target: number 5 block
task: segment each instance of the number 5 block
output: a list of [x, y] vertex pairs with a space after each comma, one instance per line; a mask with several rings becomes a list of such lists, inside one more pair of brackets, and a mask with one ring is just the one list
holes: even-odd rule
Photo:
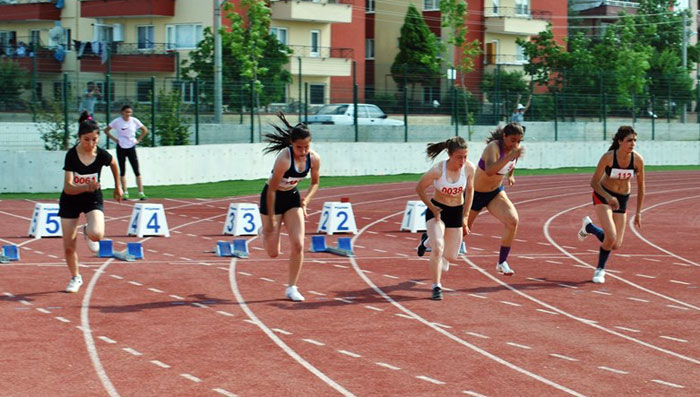
[[127, 231], [127, 235], [135, 235], [139, 237], [148, 236], [162, 236], [169, 237], [170, 235], [167, 220], [165, 216], [164, 209], [162, 204], [148, 204], [138, 203], [134, 205]]
[[60, 217], [58, 216], [59, 206], [57, 203], [36, 203], [35, 207], [30, 225], [29, 236], [33, 236], [37, 238], [46, 237], [62, 237], [62, 232]]
[[351, 203], [349, 202], [325, 202], [323, 208], [322, 214], [319, 223], [317, 233], [325, 233], [329, 235], [336, 233], [348, 233], [357, 234], [357, 229]]
[[257, 235], [262, 225], [261, 218], [258, 205], [253, 203], [230, 203], [228, 211], [226, 221], [225, 221], [222, 234], [227, 235], [232, 235], [236, 236], [243, 235]]

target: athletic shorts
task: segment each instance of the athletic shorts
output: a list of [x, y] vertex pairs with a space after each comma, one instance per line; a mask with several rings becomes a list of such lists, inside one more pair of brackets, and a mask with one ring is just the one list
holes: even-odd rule
[[[622, 213], [622, 214], [626, 213], [627, 205], [629, 197], [629, 194], [620, 194], [612, 191], [604, 187], [602, 188], [611, 195], [617, 198], [619, 203], [619, 207], [617, 210], [613, 210], [614, 213]], [[603, 204], [608, 204], [607, 200], [596, 192], [593, 190], [592, 200], [594, 205]]]
[[[288, 210], [301, 207], [301, 198], [298, 190], [296, 187], [287, 191], [277, 190], [275, 193], [275, 207], [274, 211], [276, 215], [280, 215], [286, 213]], [[267, 210], [267, 197], [268, 185], [266, 184], [262, 191], [260, 199], [260, 213], [264, 215], [268, 215]]]
[[103, 212], [103, 197], [101, 189], [93, 193], [84, 193], [76, 195], [68, 195], [63, 191], [59, 200], [59, 217], [73, 219], [79, 218], [81, 213], [87, 213], [97, 209]]
[[[463, 225], [463, 213], [464, 207], [463, 205], [455, 206], [448, 206], [431, 199], [431, 202], [436, 206], [442, 209], [440, 213], [440, 220], [444, 223], [446, 228], [461, 228]], [[425, 213], [425, 218], [426, 222], [431, 219], [435, 218], [435, 217], [431, 210], [428, 208]]]
[[492, 191], [488, 192], [480, 192], [474, 191], [473, 200], [471, 210], [476, 211], [480, 211], [484, 208], [502, 191], [504, 191], [504, 186], [499, 186], [498, 188]]

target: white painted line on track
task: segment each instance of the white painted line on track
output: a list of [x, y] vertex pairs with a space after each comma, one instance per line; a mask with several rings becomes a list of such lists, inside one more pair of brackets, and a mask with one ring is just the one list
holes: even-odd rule
[[193, 382], [198, 383], [203, 381], [199, 378], [190, 374], [186, 373], [181, 373], [180, 376]]
[[676, 388], [685, 388], [684, 386], [656, 379], [652, 379], [651, 381], [662, 385], [671, 387]]
[[163, 293], [164, 291], [154, 288], [148, 288], [149, 291], [156, 293]]
[[415, 377], [418, 379], [420, 379], [438, 385], [443, 385], [446, 383], [423, 375], [419, 375]]
[[645, 299], [633, 297], [627, 297], [628, 300], [637, 301], [635, 302], [649, 303], [650, 301]]
[[552, 311], [547, 310], [538, 308], [538, 309], [535, 310], [537, 311], [548, 314], [555, 315], [559, 315], [559, 313]]
[[171, 368], [171, 366], [162, 362], [158, 360], [150, 360], [151, 363], [159, 367], [166, 369]]
[[338, 352], [345, 355], [355, 358], [359, 358], [362, 357], [361, 355], [356, 353], [345, 350], [340, 349]]
[[325, 346], [325, 343], [320, 342], [313, 339], [305, 338], [303, 338], [302, 341], [319, 346]]
[[528, 350], [532, 349], [532, 347], [515, 343], [513, 342], [506, 342], [506, 344], [511, 346], [523, 349], [527, 349]]
[[685, 343], [689, 342], [687, 340], [673, 337], [661, 335], [660, 338], [661, 338], [677, 342]]
[[550, 356], [574, 362], [578, 361], [580, 361], [574, 358], [563, 355], [558, 354], [554, 353], [551, 353]]
[[685, 267], [690, 267], [691, 265], [685, 263], [675, 262], [672, 264]]
[[239, 272], [239, 274], [246, 276], [252, 276], [252, 274], [245, 272], [241, 272], [243, 271]]
[[121, 349], [135, 356], [140, 356], [143, 354], [138, 351], [134, 349], [129, 347], [126, 347]]
[[70, 320], [60, 316], [57, 316], [53, 317], [57, 320], [58, 320], [65, 323], [69, 323], [71, 322]]
[[670, 280], [671, 283], [674, 283], [684, 285], [690, 285], [692, 284], [687, 282], [676, 280]]
[[272, 331], [285, 335], [292, 335], [292, 333], [288, 331], [282, 329], [276, 328], [272, 328]]
[[642, 274], [635, 274], [636, 276], [649, 279], [655, 279], [656, 277], [654, 276]]
[[574, 289], [578, 289], [578, 287], [576, 286], [566, 284], [562, 283], [558, 283], [557, 285], [562, 287]]
[[217, 313], [224, 316], [229, 317], [234, 317], [235, 315], [231, 313], [224, 311], [223, 311], [220, 310], [215, 312]]
[[374, 306], [369, 305], [365, 305], [364, 307], [371, 310], [378, 311], [383, 311], [385, 310]]
[[517, 303], [506, 301], [501, 300], [500, 303], [501, 303], [512, 306], [521, 307], [522, 305]]
[[641, 259], [653, 262], [661, 262], [661, 260], [656, 259], [652, 258], [644, 257]]
[[486, 339], [490, 339], [490, 337], [485, 335], [474, 332], [472, 332], [466, 331], [465, 333], [469, 335], [471, 335], [479, 338]]
[[403, 313], [396, 313], [395, 315], [406, 319], [413, 320], [414, 320], [414, 317], [407, 315]]
[[477, 294], [473, 293], [469, 293], [466, 295], [474, 297], [481, 299], [488, 299], [487, 297]]
[[228, 391], [224, 389], [219, 388], [215, 388], [211, 390], [224, 396], [229, 397], [237, 397], [237, 395]]
[[626, 327], [620, 326], [614, 326], [614, 328], [629, 332], [638, 333], [642, 332], [639, 330], [634, 329]]
[[324, 293], [319, 292], [310, 290], [311, 291], [307, 291], [311, 294], [312, 294], [320, 296], [326, 296], [326, 294]]
[[253, 320], [248, 319], [244, 319], [243, 321], [250, 324], [257, 325]]
[[9, 292], [3, 292], [3, 295], [8, 297], [13, 298], [15, 297], [15, 295]]
[[526, 280], [541, 282], [544, 282], [545, 280], [541, 278], [526, 278]]
[[454, 327], [447, 325], [435, 322], [432, 323], [432, 324], [438, 327], [440, 327], [446, 329], [451, 329]]
[[689, 308], [675, 305], [668, 304], [667, 307], [680, 310], [684, 310], [685, 311], [690, 310]]
[[345, 269], [349, 268], [348, 266], [337, 264], [332, 265], [337, 268], [341, 268]]
[[182, 297], [177, 295], [170, 295], [168, 296], [178, 300], [183, 300], [186, 299]]
[[612, 294], [607, 292], [595, 290], [591, 291], [593, 293], [609, 296], [613, 295]]
[[383, 276], [388, 278], [395, 279], [399, 279], [399, 277], [391, 275], [384, 274]]
[[378, 249], [373, 249], [374, 251], [382, 253], [386, 253], [389, 251]]
[[624, 375], [629, 373], [626, 371], [616, 369], [604, 366], [598, 366], [599, 369], [606, 371], [612, 372], [618, 374], [622, 374]]
[[37, 308], [36, 310], [40, 312], [45, 314], [49, 314], [51, 313], [50, 311], [43, 308]]
[[143, 284], [135, 281], [128, 281], [128, 283], [133, 285], [136, 286], [143, 286]]
[[118, 275], [112, 275], [114, 274], [110, 275], [110, 277], [121, 280], [123, 280], [123, 277]]
[[401, 368], [399, 367], [394, 366], [390, 364], [382, 362], [375, 362], [376, 365], [393, 370], [401, 370]]
[[18, 300], [18, 302], [22, 304], [27, 306], [31, 306], [33, 304], [28, 301], [23, 299], [22, 300]]
[[209, 308], [209, 306], [207, 306], [207, 305], [196, 302], [192, 302], [192, 305], [197, 307], [204, 308]]
[[99, 339], [107, 343], [111, 344], [115, 344], [118, 343], [114, 340], [105, 336], [98, 336], [98, 340]]
[[488, 396], [472, 391], [462, 391], [462, 393], [473, 397], [486, 397]]
[[339, 301], [350, 304], [355, 302], [350, 300], [341, 298], [335, 298], [333, 299]]
[[275, 280], [268, 278], [264, 277], [260, 277], [261, 280], [268, 282], [273, 282], [274, 284]]

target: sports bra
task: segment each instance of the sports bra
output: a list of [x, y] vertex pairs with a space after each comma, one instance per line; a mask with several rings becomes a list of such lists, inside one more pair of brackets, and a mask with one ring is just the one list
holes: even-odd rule
[[453, 182], [448, 181], [447, 176], [447, 170], [446, 165], [447, 161], [442, 161], [442, 175], [433, 183], [435, 190], [447, 195], [453, 196], [457, 196], [463, 193], [467, 183], [467, 179], [464, 165], [460, 170], [460, 174], [457, 181]]
[[[517, 159], [514, 159], [505, 164], [497, 173], [499, 175], [504, 175], [508, 174], [511, 170], [515, 168], [515, 164], [517, 163]], [[482, 157], [479, 161], [478, 165], [484, 172], [486, 167]], [[499, 160], [504, 157], [503, 149], [499, 140]]]
[[613, 150], [613, 162], [612, 167], [608, 166], [605, 167], [605, 172], [607, 176], [611, 179], [620, 179], [624, 180], [633, 178], [635, 174], [634, 161], [634, 152], [631, 153], [631, 157], [629, 165], [625, 168], [621, 168], [617, 160], [617, 150]]
[[292, 147], [288, 147], [289, 151], [290, 161], [290, 165], [289, 169], [285, 172], [282, 179], [279, 184], [279, 188], [282, 190], [287, 190], [296, 186], [300, 180], [304, 179], [308, 174], [311, 168], [311, 160], [310, 153], [306, 155], [305, 169], [302, 171], [297, 171], [295, 162], [293, 154]]

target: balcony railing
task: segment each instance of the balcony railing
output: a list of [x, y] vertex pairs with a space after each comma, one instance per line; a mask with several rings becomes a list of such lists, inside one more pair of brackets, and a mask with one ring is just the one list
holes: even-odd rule
[[353, 55], [353, 48], [327, 47], [322, 47], [304, 46], [292, 45], [288, 46], [293, 52], [292, 56], [297, 57], [307, 57], [330, 58], [339, 58], [352, 59]]
[[85, 49], [80, 57], [81, 63], [81, 71], [86, 72], [104, 72], [109, 68], [114, 72], [175, 72], [176, 52], [167, 50], [166, 43], [110, 43], [106, 49], [110, 53], [104, 56], [103, 49], [97, 55], [94, 51]]
[[175, 16], [175, 0], [80, 0], [81, 16], [94, 18], [107, 17], [138, 17]]
[[543, 10], [532, 10], [526, 4], [521, 6], [511, 7], [487, 7], [485, 11], [485, 15], [487, 18], [492, 17], [506, 17], [530, 19], [551, 20], [551, 12]]

